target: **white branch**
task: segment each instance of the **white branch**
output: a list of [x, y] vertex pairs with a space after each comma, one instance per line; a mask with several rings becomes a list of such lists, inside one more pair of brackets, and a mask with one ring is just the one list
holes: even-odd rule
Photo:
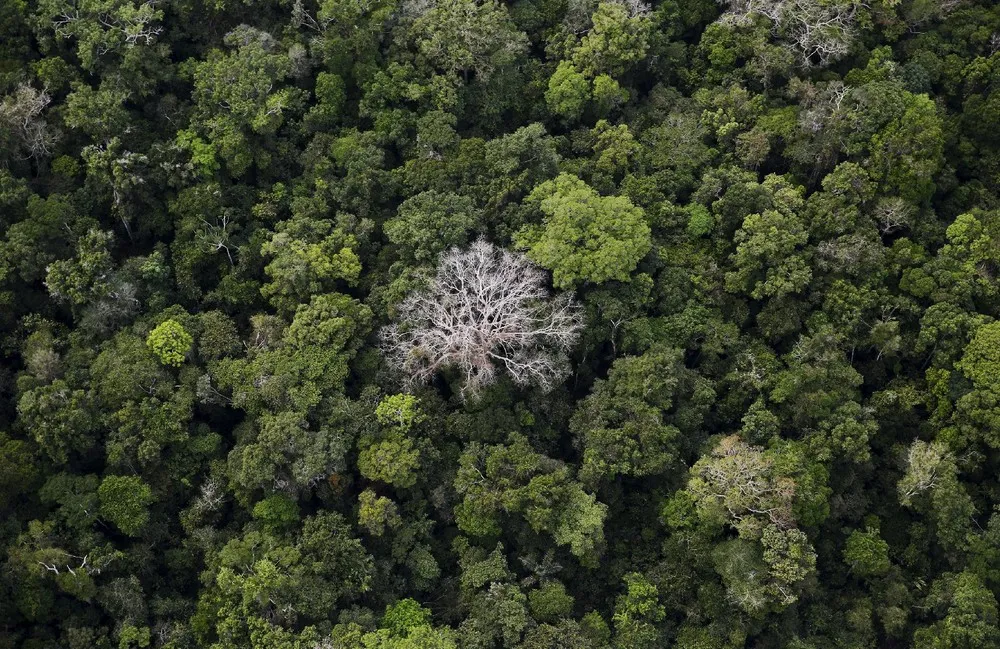
[[582, 322], [579, 308], [568, 294], [551, 299], [544, 286], [545, 275], [522, 255], [506, 251], [480, 239], [466, 252], [455, 247], [442, 256], [436, 275], [427, 289], [409, 296], [400, 306], [401, 322], [382, 331], [383, 348], [389, 360], [408, 375], [413, 382], [427, 382], [440, 370], [447, 367], [458, 368], [464, 377], [462, 396], [473, 395], [496, 380], [498, 368], [504, 368], [518, 385], [536, 384], [546, 391], [567, 375], [566, 354], [576, 341]]

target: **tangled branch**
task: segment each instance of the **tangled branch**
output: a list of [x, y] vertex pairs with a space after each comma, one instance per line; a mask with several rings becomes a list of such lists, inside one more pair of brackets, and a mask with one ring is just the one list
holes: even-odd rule
[[403, 371], [411, 382], [426, 383], [443, 368], [457, 368], [463, 376], [462, 397], [473, 396], [495, 381], [499, 369], [505, 369], [518, 385], [536, 385], [547, 391], [552, 388], [569, 373], [566, 353], [574, 344], [582, 325], [580, 310], [567, 293], [550, 300], [544, 285], [545, 275], [522, 255], [498, 248], [480, 239], [466, 251], [454, 248], [442, 255], [436, 275], [426, 289], [410, 295], [400, 306], [401, 321], [382, 330], [383, 350], [391, 363]]

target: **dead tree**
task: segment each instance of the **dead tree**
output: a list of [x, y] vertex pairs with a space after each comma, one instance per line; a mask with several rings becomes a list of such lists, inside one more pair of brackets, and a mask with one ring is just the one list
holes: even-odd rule
[[14, 92], [0, 101], [0, 124], [6, 125], [14, 136], [24, 159], [32, 158], [37, 159], [50, 155], [53, 147], [58, 138], [58, 134], [48, 126], [42, 115], [51, 100], [47, 92], [38, 90], [29, 85], [21, 83]]
[[884, 235], [888, 235], [898, 230], [908, 227], [911, 219], [917, 210], [903, 199], [896, 197], [881, 199], [874, 208], [873, 215], [879, 230]]
[[551, 389], [568, 375], [569, 366], [567, 353], [576, 341], [582, 325], [581, 311], [568, 293], [551, 298], [545, 286], [546, 275], [521, 254], [509, 252], [480, 239], [467, 250], [453, 248], [441, 256], [436, 274], [427, 287], [412, 294], [399, 306], [400, 321], [383, 329], [381, 334], [383, 349], [389, 361], [404, 374], [410, 383], [426, 383], [441, 370], [453, 367], [462, 375], [461, 398], [473, 397], [497, 379], [499, 371], [506, 370], [517, 385], [535, 385], [544, 390]]
[[737, 24], [748, 24], [760, 15], [771, 21], [776, 35], [780, 35], [788, 46], [798, 54], [801, 63], [807, 67], [815, 65], [823, 66], [844, 56], [848, 53], [856, 37], [858, 12], [863, 5], [859, 0], [839, 0], [835, 2], [826, 2], [819, 0], [716, 0], [728, 8], [721, 21]]

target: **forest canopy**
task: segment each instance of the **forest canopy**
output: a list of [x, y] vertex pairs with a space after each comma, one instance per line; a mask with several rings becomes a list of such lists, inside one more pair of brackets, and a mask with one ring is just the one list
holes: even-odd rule
[[876, 649], [1000, 649], [1000, 4], [983, 0], [0, 0], [0, 649]]

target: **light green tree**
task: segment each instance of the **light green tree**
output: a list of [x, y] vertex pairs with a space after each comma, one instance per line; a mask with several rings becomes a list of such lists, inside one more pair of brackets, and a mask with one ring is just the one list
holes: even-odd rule
[[852, 571], [862, 577], [882, 576], [889, 572], [891, 565], [888, 553], [889, 545], [881, 538], [877, 529], [868, 528], [864, 531], [854, 530], [846, 541], [843, 553], [844, 561], [851, 567]]
[[357, 242], [354, 236], [345, 232], [329, 220], [304, 218], [300, 217], [279, 223], [270, 238], [261, 247], [261, 252], [269, 261], [264, 270], [272, 280], [261, 287], [261, 293], [280, 309], [291, 311], [299, 304], [316, 294], [330, 291], [336, 288], [338, 283], [354, 285], [361, 271], [361, 263], [356, 252]]
[[598, 283], [610, 280], [628, 281], [630, 274], [651, 248], [651, 231], [642, 209], [633, 205], [629, 198], [617, 196], [604, 197], [576, 176], [564, 173], [553, 180], [545, 182], [535, 188], [526, 200], [526, 204], [540, 211], [543, 216], [541, 225], [524, 227], [516, 236], [517, 244], [526, 249], [530, 259], [553, 272], [553, 284], [560, 289], [587, 282]]
[[556, 70], [549, 79], [545, 97], [549, 110], [569, 121], [573, 121], [579, 118], [582, 113], [591, 94], [591, 85], [587, 78], [575, 68], [571, 61], [564, 60], [559, 62]]
[[160, 324], [151, 331], [146, 340], [147, 345], [158, 358], [162, 364], [177, 367], [182, 365], [187, 354], [190, 350], [194, 339], [177, 320], [169, 319]]

